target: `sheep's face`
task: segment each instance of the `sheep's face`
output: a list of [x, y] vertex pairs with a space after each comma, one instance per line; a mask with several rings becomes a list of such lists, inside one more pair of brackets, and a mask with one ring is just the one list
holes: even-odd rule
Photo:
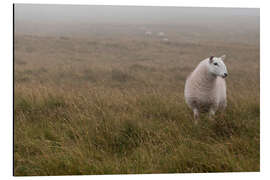
[[220, 57], [214, 57], [212, 55], [209, 59], [209, 70], [213, 75], [223, 77], [223, 78], [227, 77], [228, 74], [226, 66], [223, 61], [224, 61], [224, 60], [226, 56], [224, 55]]

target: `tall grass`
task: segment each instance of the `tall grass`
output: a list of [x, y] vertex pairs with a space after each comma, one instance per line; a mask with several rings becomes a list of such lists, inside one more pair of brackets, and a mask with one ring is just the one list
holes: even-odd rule
[[[257, 46], [238, 44], [231, 48], [227, 43], [219, 44], [216, 54], [227, 52], [228, 58], [226, 62], [230, 74], [227, 80], [228, 86], [228, 106], [224, 115], [217, 114], [213, 123], [203, 115], [197, 126], [194, 125], [191, 111], [186, 105], [183, 98], [183, 91], [185, 78], [188, 74], [203, 57], [207, 57], [209, 52], [213, 47], [208, 44], [180, 44], [182, 49], [185, 53], [179, 55], [178, 42], [167, 44], [157, 43], [154, 39], [146, 40], [143, 49], [141, 40], [127, 39], [115, 40], [109, 43], [105, 40], [96, 41], [66, 37], [38, 37], [16, 36], [15, 53], [14, 141], [14, 171], [16, 176], [35, 175], [121, 174], [132, 173], [170, 173], [227, 172], [260, 171], [260, 128], [259, 75], [259, 50]], [[36, 45], [34, 49], [24, 47], [25, 41], [29, 47]], [[71, 54], [72, 45], [77, 46]]]

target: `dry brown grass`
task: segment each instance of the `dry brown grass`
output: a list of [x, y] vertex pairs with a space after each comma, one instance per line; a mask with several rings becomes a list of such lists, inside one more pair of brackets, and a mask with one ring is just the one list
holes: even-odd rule
[[[109, 38], [93, 37], [43, 36], [34, 36], [15, 34], [15, 63], [14, 148], [14, 168], [15, 175], [105, 174], [134, 173], [162, 173], [259, 171], [260, 155], [260, 124], [259, 117], [260, 113], [259, 90], [259, 47], [255, 44], [223, 42], [212, 39], [201, 41], [184, 41], [174, 38], [167, 43], [162, 42], [157, 38], [146, 38], [140, 35]], [[216, 117], [216, 122], [210, 122], [203, 117], [198, 126], [193, 125], [191, 112], [184, 103], [183, 94], [185, 79], [199, 61], [211, 55], [220, 55], [227, 54], [226, 62], [229, 73], [227, 81], [228, 87], [228, 107], [224, 118]]]

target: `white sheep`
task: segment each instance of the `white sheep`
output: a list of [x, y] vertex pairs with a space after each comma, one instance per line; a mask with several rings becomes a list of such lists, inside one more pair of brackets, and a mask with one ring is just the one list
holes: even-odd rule
[[224, 110], [227, 106], [226, 93], [226, 83], [224, 79], [228, 74], [226, 66], [223, 61], [226, 56], [224, 55], [220, 57], [214, 57], [212, 56], [200, 62], [193, 72], [189, 75], [186, 81], [185, 88], [184, 92], [185, 100], [188, 106], [193, 110], [195, 123], [196, 125], [198, 122], [200, 112], [209, 112], [210, 119], [212, 119], [218, 109]]
[[168, 42], [170, 40], [167, 38], [163, 38], [162, 41], [164, 42]]
[[145, 35], [150, 36], [152, 35], [152, 32], [151, 31], [147, 31], [146, 30]]
[[160, 36], [164, 36], [166, 34], [164, 32], [160, 32], [156, 35]]

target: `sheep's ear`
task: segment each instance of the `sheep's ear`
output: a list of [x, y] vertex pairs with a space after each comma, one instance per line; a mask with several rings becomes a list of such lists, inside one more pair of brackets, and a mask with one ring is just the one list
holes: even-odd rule
[[222, 61], [224, 61], [224, 60], [226, 57], [226, 55], [225, 54], [221, 56]]
[[214, 56], [211, 56], [209, 59], [209, 63], [212, 63], [213, 61]]

